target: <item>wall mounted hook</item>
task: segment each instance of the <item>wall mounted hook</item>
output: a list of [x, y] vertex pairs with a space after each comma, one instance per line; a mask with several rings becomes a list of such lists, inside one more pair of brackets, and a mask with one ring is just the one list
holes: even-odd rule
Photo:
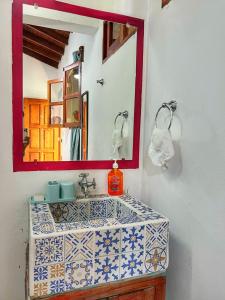
[[101, 84], [103, 87], [104, 83], [105, 83], [103, 78], [98, 80], [97, 79], [97, 83]]

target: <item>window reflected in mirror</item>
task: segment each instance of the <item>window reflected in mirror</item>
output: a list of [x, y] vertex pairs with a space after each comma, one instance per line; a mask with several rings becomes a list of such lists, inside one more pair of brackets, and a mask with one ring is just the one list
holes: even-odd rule
[[80, 98], [73, 98], [65, 100], [66, 104], [66, 124], [72, 124], [74, 123], [78, 125], [75, 127], [79, 127], [80, 125], [80, 104], [81, 106], [80, 100], [81, 102]]

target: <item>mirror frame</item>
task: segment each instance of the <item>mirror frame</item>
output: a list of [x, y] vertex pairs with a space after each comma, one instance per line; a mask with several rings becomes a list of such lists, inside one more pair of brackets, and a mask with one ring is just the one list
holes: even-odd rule
[[15, 172], [19, 171], [64, 170], [104, 169], [111, 169], [112, 165], [112, 160], [92, 161], [69, 161], [47, 162], [23, 162], [23, 75], [23, 4], [33, 5], [36, 4], [40, 7], [66, 12], [99, 19], [131, 25], [137, 27], [136, 69], [135, 90], [134, 113], [133, 148], [133, 155], [132, 160], [120, 160], [119, 165], [121, 169], [134, 169], [139, 167], [140, 132], [141, 118], [142, 90], [143, 57], [144, 37], [144, 20], [128, 16], [88, 8], [53, 0], [13, 0], [12, 7], [12, 83], [13, 127], [13, 171]]

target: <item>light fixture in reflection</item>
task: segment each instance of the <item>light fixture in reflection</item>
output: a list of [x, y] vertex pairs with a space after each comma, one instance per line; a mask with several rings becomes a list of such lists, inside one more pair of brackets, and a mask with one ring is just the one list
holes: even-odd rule
[[77, 81], [78, 80], [80, 79], [80, 75], [79, 74], [75, 74], [74, 77]]

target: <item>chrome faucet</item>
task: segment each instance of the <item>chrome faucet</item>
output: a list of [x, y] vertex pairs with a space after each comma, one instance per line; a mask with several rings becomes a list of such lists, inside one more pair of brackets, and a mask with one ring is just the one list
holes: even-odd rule
[[94, 190], [96, 187], [96, 182], [94, 177], [92, 181], [93, 182], [88, 182], [87, 176], [88, 178], [89, 174], [87, 173], [82, 173], [78, 176], [82, 179], [79, 181], [79, 185], [81, 188], [81, 190], [84, 195], [85, 198], [87, 198], [89, 194], [89, 188], [92, 187], [93, 187]]

